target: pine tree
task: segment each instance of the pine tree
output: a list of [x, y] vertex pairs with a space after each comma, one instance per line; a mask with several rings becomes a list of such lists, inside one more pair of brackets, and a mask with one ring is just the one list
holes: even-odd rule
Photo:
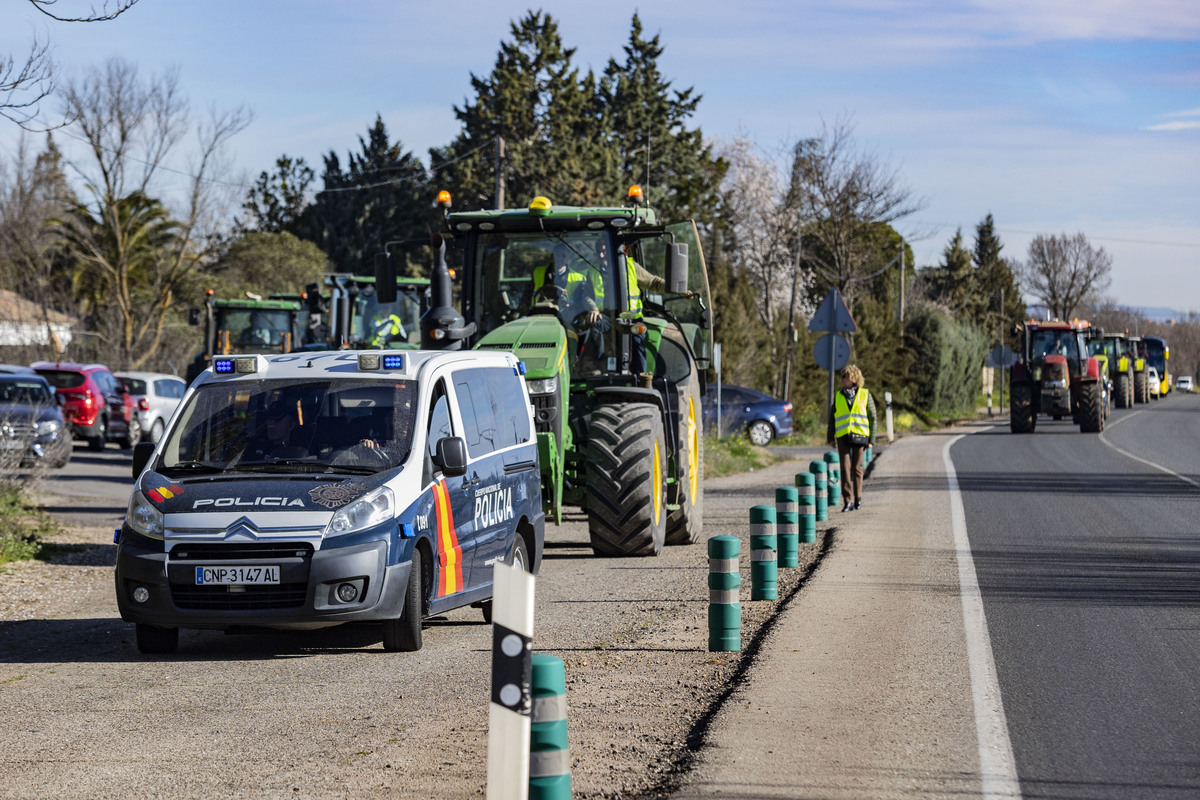
[[621, 64], [610, 58], [598, 91], [610, 130], [609, 139], [620, 169], [609, 192], [622, 199], [629, 183], [643, 184], [647, 203], [659, 211], [666, 220], [693, 219], [702, 222], [711, 221], [719, 201], [717, 190], [726, 168], [704, 141], [700, 130], [687, 127], [702, 97], [691, 88], [673, 91], [671, 82], [663, 78], [657, 62], [665, 50], [658, 35], [646, 40], [639, 16], [635, 13], [632, 18], [629, 40], [624, 47], [625, 61]]
[[326, 253], [337, 271], [370, 273], [375, 254], [383, 250], [387, 242], [427, 236], [432, 219], [432, 199], [425, 167], [409, 152], [405, 152], [400, 142], [391, 142], [382, 118], [378, 116], [365, 141], [360, 135], [361, 154], [350, 153], [345, 171], [333, 150], [324, 158], [323, 191], [318, 193], [315, 202], [303, 211], [293, 231], [300, 237], [314, 242]]
[[1002, 342], [1007, 339], [1014, 325], [1025, 318], [1025, 307], [1017, 281], [1011, 266], [1000, 254], [1003, 247], [995, 231], [993, 216], [990, 212], [976, 227], [974, 258], [976, 265], [978, 306], [975, 317], [976, 324], [989, 333], [989, 340], [1000, 334]]
[[599, 201], [606, 167], [600, 109], [594, 98], [595, 77], [590, 73], [582, 79], [570, 61], [576, 49], [564, 47], [554, 18], [538, 10], [511, 25], [512, 41], [503, 42], [492, 73], [486, 77], [470, 76], [475, 99], [454, 110], [464, 129], [450, 146], [430, 151], [438, 187], [451, 189], [457, 208], [495, 207], [495, 160], [497, 139], [503, 137], [505, 151], [503, 166], [506, 206], [522, 206], [541, 194], [559, 205], [589, 205]]

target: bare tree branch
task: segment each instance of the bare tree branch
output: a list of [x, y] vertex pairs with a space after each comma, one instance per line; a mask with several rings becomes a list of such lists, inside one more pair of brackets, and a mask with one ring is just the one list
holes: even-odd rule
[[1072, 235], [1035, 236], [1029, 245], [1028, 260], [1020, 266], [1020, 276], [1032, 295], [1042, 301], [1053, 316], [1059, 319], [1069, 319], [1090, 298], [1104, 291], [1111, 282], [1112, 257], [1102, 248], [1093, 248], [1083, 232]]
[[852, 284], [866, 280], [871, 273], [883, 267], [879, 261], [879, 249], [867, 234], [874, 225], [892, 223], [924, 208], [927, 203], [902, 184], [898, 171], [886, 166], [875, 154], [860, 152], [852, 141], [853, 127], [847, 120], [838, 120], [832, 127], [823, 125], [820, 136], [798, 143], [793, 150], [792, 182], [789, 197], [804, 225], [805, 238], [816, 246], [805, 250], [805, 258], [822, 277], [848, 297], [852, 294]]
[[[40, 114], [42, 101], [54, 94], [57, 88], [57, 67], [52, 58], [49, 38], [42, 39], [35, 34], [29, 53], [21, 64], [8, 54], [0, 54], [0, 115], [27, 130], [43, 132], [69, 124], [69, 118], [54, 124], [34, 124]], [[112, 20], [132, 7], [139, 0], [104, 0], [99, 10], [93, 5], [89, 13], [82, 16], [59, 16], [51, 10], [60, 0], [28, 0], [31, 6], [44, 15], [59, 22], [96, 22]]]
[[61, 0], [29, 0], [30, 4], [41, 13], [57, 21], [64, 22], [94, 22], [112, 20], [136, 4], [139, 0], [105, 0], [99, 12], [93, 4], [89, 14], [81, 16], [59, 16], [51, 11]]

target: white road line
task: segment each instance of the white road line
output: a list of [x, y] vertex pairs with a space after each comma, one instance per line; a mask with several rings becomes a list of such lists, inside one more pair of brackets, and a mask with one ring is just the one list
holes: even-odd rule
[[[1107, 440], [1104, 433], [1101, 433], [1099, 437], [1101, 442], [1106, 446], [1131, 459], [1168, 474], [1196, 488], [1200, 488], [1200, 483], [1188, 477], [1156, 463], [1140, 457], [1121, 448], [1112, 443]], [[1141, 411], [1124, 417], [1117, 422], [1122, 422], [1143, 412]], [[1114, 427], [1115, 425], [1107, 427]]]
[[964, 507], [955, 469], [950, 456], [950, 447], [964, 436], [960, 435], [947, 442], [943, 449], [943, 457], [949, 488], [952, 525], [957, 556], [969, 668], [973, 698], [982, 783], [982, 797], [986, 800], [997, 798], [1021, 798], [1020, 787], [999, 688], [988, 628], [967, 532]]

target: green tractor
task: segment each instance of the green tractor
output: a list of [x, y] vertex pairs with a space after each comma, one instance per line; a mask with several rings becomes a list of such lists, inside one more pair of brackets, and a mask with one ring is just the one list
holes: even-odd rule
[[197, 326], [204, 322], [204, 350], [196, 355], [186, 372], [186, 379], [189, 383], [208, 367], [214, 355], [261, 353], [287, 353], [302, 347], [305, 327], [301, 324], [302, 304], [298, 299], [273, 298], [264, 300], [256, 296], [239, 299], [217, 299], [211, 289], [206, 291], [204, 308], [190, 308], [188, 315], [188, 324]]
[[1105, 356], [1107, 366], [1107, 377], [1112, 387], [1113, 400], [1116, 408], [1130, 408], [1134, 405], [1135, 361], [1133, 354], [1133, 349], [1126, 335], [1122, 333], [1107, 333], [1093, 328], [1089, 333], [1088, 344], [1088, 353], [1092, 356]]
[[[523, 363], [536, 424], [544, 501], [548, 517], [561, 524], [564, 505], [579, 507], [587, 514], [591, 546], [598, 556], [656, 556], [665, 544], [690, 544], [700, 539], [703, 514], [702, 393], [711, 355], [711, 305], [706, 270], [694, 222], [664, 225], [653, 210], [636, 202], [627, 207], [560, 207], [539, 196], [527, 208], [446, 213], [444, 233], [433, 238], [432, 306], [422, 319], [422, 349], [474, 348], [513, 351]], [[456, 250], [462, 314], [452, 308], [450, 278], [445, 255], [448, 244]], [[376, 256], [377, 286], [389, 285], [393, 271], [388, 255]]]

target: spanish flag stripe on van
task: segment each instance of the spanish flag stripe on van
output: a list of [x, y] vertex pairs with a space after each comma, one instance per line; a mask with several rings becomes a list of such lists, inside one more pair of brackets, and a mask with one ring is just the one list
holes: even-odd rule
[[462, 559], [462, 551], [457, 538], [448, 489], [444, 480], [439, 480], [433, 487], [435, 498], [435, 510], [439, 549], [438, 560], [439, 564], [438, 597], [443, 597], [463, 590]]

